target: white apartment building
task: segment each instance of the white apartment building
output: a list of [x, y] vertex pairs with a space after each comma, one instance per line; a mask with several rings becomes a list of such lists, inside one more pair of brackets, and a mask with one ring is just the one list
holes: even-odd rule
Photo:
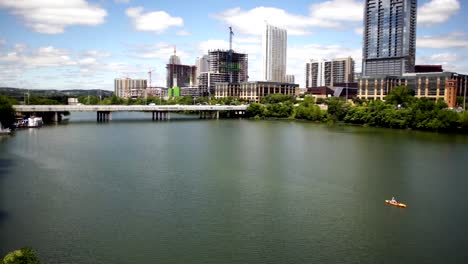
[[262, 38], [262, 78], [264, 81], [285, 82], [286, 75], [287, 53], [287, 31], [283, 29], [265, 23], [265, 27], [263, 31]]
[[308, 63], [306, 63], [305, 72], [305, 81], [306, 87], [324, 87], [322, 86], [334, 87], [335, 84], [350, 83], [354, 82], [354, 60], [350, 57], [345, 58], [338, 58], [331, 60], [312, 60]]

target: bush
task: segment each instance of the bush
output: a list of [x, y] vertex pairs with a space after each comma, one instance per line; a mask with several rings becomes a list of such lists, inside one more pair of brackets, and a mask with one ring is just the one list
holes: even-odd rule
[[35, 253], [31, 248], [21, 248], [23, 249], [16, 250], [7, 254], [3, 259], [2, 264], [40, 264], [40, 262]]

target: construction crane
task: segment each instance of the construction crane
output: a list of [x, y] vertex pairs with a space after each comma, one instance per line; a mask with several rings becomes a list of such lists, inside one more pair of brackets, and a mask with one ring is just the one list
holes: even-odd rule
[[231, 84], [233, 82], [232, 75], [232, 58], [233, 54], [232, 45], [232, 38], [234, 34], [232, 30], [232, 28], [230, 25], [229, 30], [230, 30], [229, 37], [229, 49], [228, 62], [228, 66], [229, 80]]
[[232, 38], [234, 34], [232, 30], [232, 27], [229, 27], [230, 33], [229, 46], [230, 44], [229, 49], [231, 52], [232, 50]]

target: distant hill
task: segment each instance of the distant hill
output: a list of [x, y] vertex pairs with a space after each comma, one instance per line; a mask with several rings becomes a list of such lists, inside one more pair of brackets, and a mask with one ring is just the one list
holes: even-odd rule
[[2, 95], [14, 98], [19, 101], [23, 101], [25, 94], [30, 93], [30, 95], [34, 95], [40, 97], [52, 98], [53, 97], [71, 97], [88, 96], [86, 95], [95, 96], [101, 96], [102, 98], [109, 97], [113, 95], [113, 91], [103, 90], [99, 90], [95, 89], [91, 90], [81, 90], [77, 89], [71, 90], [46, 90], [26, 89], [7, 87], [0, 87], [0, 95]]

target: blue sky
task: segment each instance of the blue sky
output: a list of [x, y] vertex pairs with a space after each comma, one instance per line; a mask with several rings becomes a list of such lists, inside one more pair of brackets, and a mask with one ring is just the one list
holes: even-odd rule
[[[327, 59], [350, 56], [355, 59], [357, 72], [361, 69], [363, 1], [358, 0], [230, 1], [183, 1], [93, 0], [0, 0], [0, 86], [5, 86], [35, 89], [100, 89], [113, 90], [113, 79], [122, 77], [147, 78], [149, 69], [154, 69], [153, 85], [165, 85], [166, 64], [175, 46], [183, 64], [195, 64], [195, 59], [211, 49], [228, 49], [229, 25], [234, 29], [234, 50], [249, 54], [249, 80], [259, 80], [261, 71], [260, 65], [261, 57], [261, 29], [265, 20], [288, 30], [288, 58], [287, 73], [295, 75], [297, 83], [304, 87], [304, 64], [311, 59]], [[468, 2], [459, 0], [418, 0], [417, 64], [443, 64], [445, 69], [468, 74], [468, 20], [464, 14], [468, 14]]]

